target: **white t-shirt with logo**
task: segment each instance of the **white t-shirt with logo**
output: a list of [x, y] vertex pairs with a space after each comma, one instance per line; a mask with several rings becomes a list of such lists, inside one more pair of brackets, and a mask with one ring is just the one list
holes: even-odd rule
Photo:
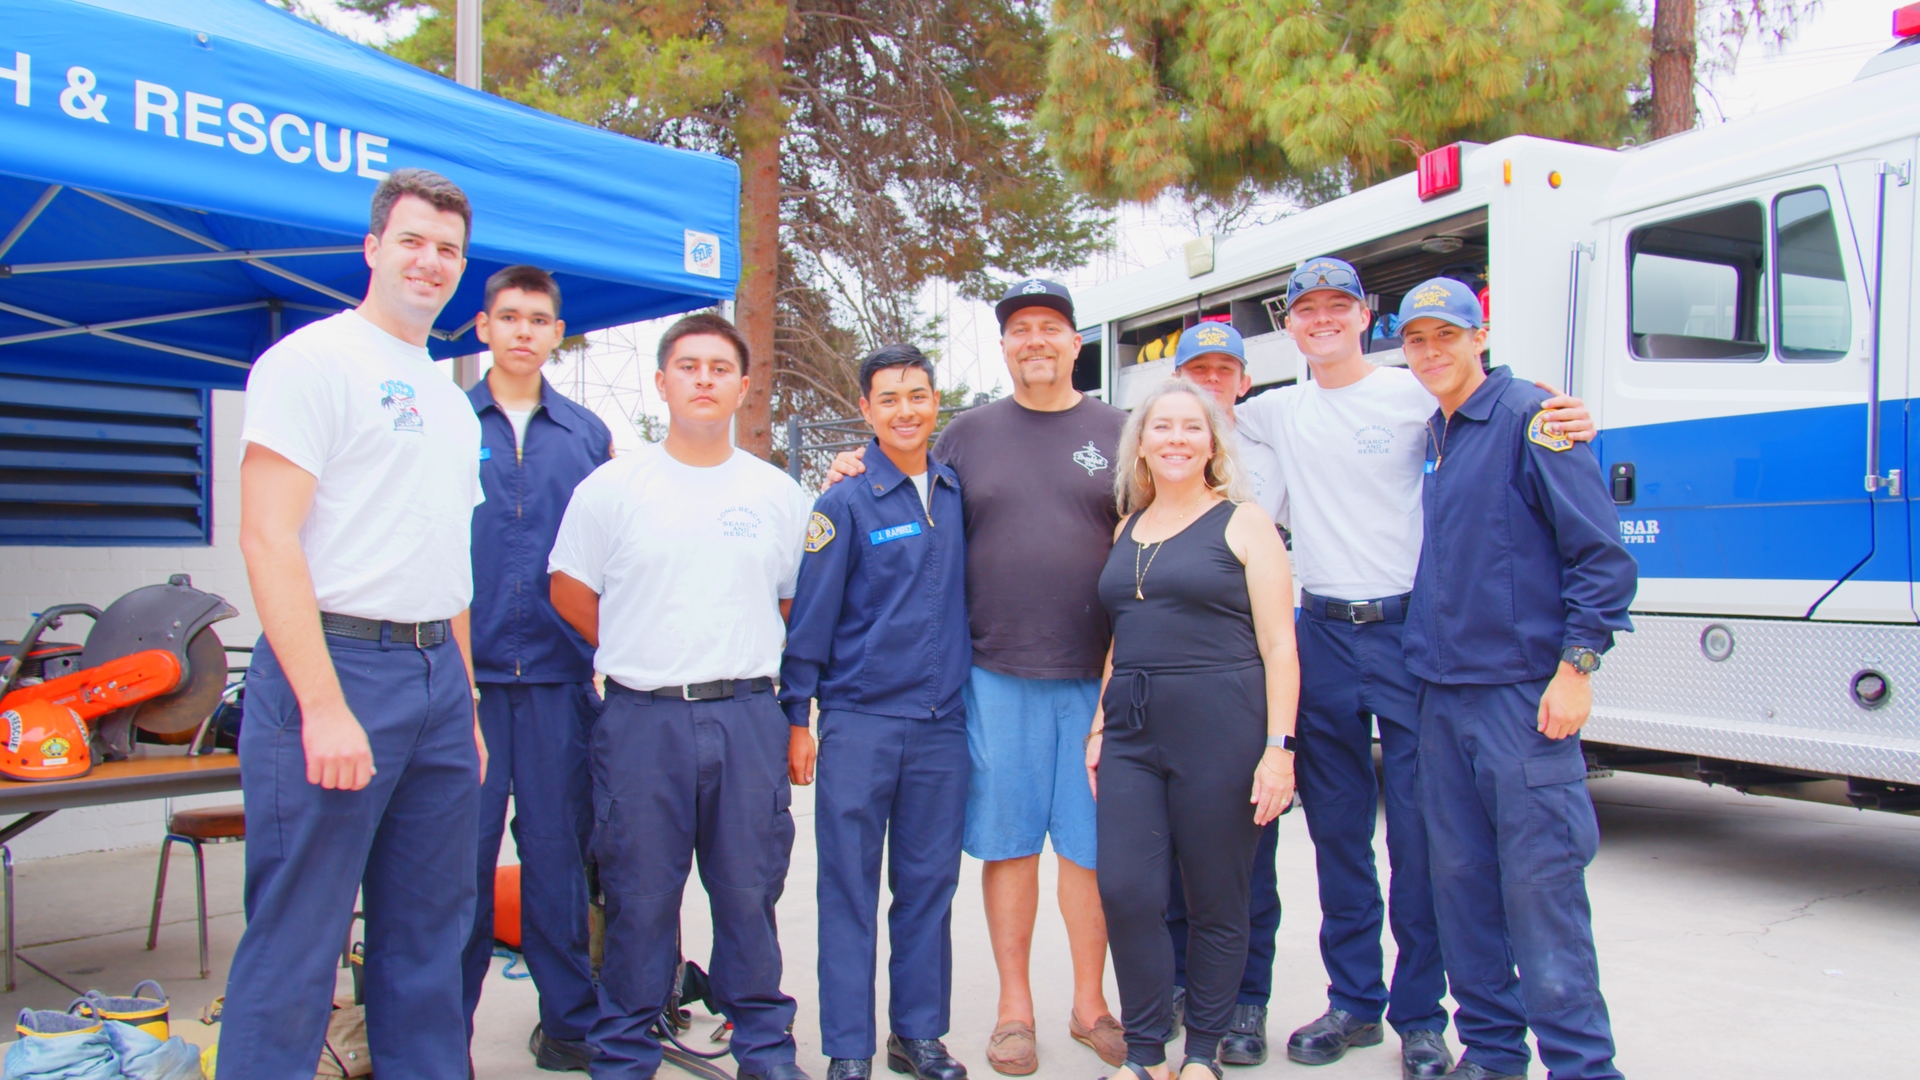
[[1427, 421], [1438, 405], [1411, 373], [1401, 368], [1377, 368], [1356, 383], [1330, 391], [1314, 381], [1276, 389], [1246, 401], [1236, 409], [1236, 424], [1245, 437], [1269, 445], [1276, 453], [1284, 490], [1285, 523], [1293, 534], [1295, 574], [1302, 588], [1323, 597], [1356, 602], [1403, 594], [1412, 588], [1423, 536], [1422, 483]]
[[254, 365], [248, 379], [242, 440], [277, 452], [317, 478], [313, 504], [299, 534], [321, 611], [372, 619], [411, 622], [447, 619], [467, 609], [471, 600], [470, 529], [473, 507], [485, 501], [479, 477], [480, 424], [468, 398], [431, 360], [426, 349], [393, 337], [352, 310], [300, 328], [267, 350]]
[[649, 445], [603, 464], [576, 487], [559, 529], [548, 571], [566, 573], [601, 595], [595, 669], [631, 689], [645, 690], [725, 679], [771, 677], [779, 671], [786, 630], [777, 602], [794, 594], [813, 499], [781, 470], [739, 449], [718, 467], [693, 467], [674, 460], [660, 445]]
[[1234, 434], [1237, 457], [1255, 503], [1274, 521], [1283, 523], [1288, 513], [1285, 486], [1276, 452], [1266, 443], [1249, 437], [1244, 428], [1236, 422]]

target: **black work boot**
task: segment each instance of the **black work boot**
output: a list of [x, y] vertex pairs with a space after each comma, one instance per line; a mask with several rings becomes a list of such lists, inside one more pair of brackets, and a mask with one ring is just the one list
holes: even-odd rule
[[542, 1025], [537, 1023], [530, 1036], [528, 1047], [538, 1068], [548, 1071], [589, 1071], [589, 1063], [595, 1054], [588, 1042], [561, 1040], [545, 1035]]
[[1427, 1030], [1415, 1030], [1404, 1033], [1402, 1051], [1403, 1080], [1437, 1080], [1447, 1075], [1453, 1065], [1453, 1057], [1442, 1032]]
[[826, 1076], [828, 1080], [871, 1080], [871, 1059], [850, 1059], [832, 1058]]
[[1463, 1061], [1455, 1068], [1445, 1074], [1446, 1080], [1527, 1080], [1523, 1074], [1505, 1074], [1493, 1072], [1475, 1062]]
[[1219, 1060], [1225, 1065], [1250, 1066], [1263, 1064], [1268, 1056], [1266, 1029], [1267, 1010], [1265, 1006], [1235, 1003], [1227, 1031], [1219, 1042]]
[[967, 1068], [950, 1055], [942, 1042], [937, 1039], [906, 1039], [890, 1034], [887, 1045], [888, 1066], [893, 1072], [911, 1074], [918, 1080], [967, 1080]]
[[1364, 1047], [1382, 1044], [1384, 1037], [1379, 1023], [1360, 1020], [1351, 1013], [1330, 1007], [1321, 1017], [1292, 1033], [1288, 1043], [1288, 1056], [1293, 1062], [1310, 1065], [1323, 1065], [1339, 1060], [1350, 1047]]

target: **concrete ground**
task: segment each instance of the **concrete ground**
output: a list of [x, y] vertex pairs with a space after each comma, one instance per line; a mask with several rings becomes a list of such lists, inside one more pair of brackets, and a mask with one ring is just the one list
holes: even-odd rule
[[[1911, 1067], [1911, 1035], [1920, 1028], [1920, 991], [1909, 985], [1920, 966], [1920, 819], [1741, 795], [1687, 781], [1624, 775], [1592, 782], [1605, 840], [1589, 876], [1603, 973], [1625, 1072], [1637, 1080], [1730, 1076], [1749, 1078], [1899, 1074]], [[173, 996], [176, 1032], [204, 1044], [218, 1032], [192, 1020], [217, 993], [240, 929], [241, 847], [208, 848], [214, 978], [197, 979], [190, 860], [176, 858], [158, 951], [143, 951], [156, 854], [151, 847], [22, 863], [15, 879], [21, 954], [76, 986], [126, 993], [139, 978], [158, 978]], [[1285, 916], [1280, 933], [1271, 1032], [1276, 1042], [1324, 1009], [1325, 976], [1317, 954], [1311, 845], [1298, 815], [1284, 819], [1279, 858]], [[979, 897], [979, 864], [968, 859], [955, 912], [954, 1052], [985, 1080], [984, 1043], [994, 1024], [996, 985]], [[800, 789], [793, 804], [800, 825], [787, 896], [781, 905], [789, 990], [800, 1002], [796, 1031], [803, 1066], [821, 1078], [814, 972], [816, 951], [810, 790]], [[1058, 912], [1043, 903], [1033, 959], [1040, 999], [1041, 1078], [1091, 1080], [1112, 1071], [1066, 1035], [1069, 965]], [[531, 983], [500, 978], [498, 960], [478, 1017], [474, 1054], [482, 1080], [540, 1077], [523, 1047], [536, 1015]], [[1278, 1055], [1264, 1067], [1231, 1071], [1242, 1078], [1397, 1078], [1397, 1039], [1386, 1043], [1309, 1073]], [[0, 997], [0, 1008], [64, 1008], [72, 992], [22, 964], [19, 990]], [[704, 894], [689, 888], [684, 928], [689, 954], [703, 960], [709, 938]], [[694, 1033], [703, 1040], [713, 1023], [702, 1019]]]

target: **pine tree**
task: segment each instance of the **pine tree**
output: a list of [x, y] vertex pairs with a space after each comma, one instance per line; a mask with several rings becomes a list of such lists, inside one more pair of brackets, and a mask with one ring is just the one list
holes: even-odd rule
[[1519, 133], [1611, 145], [1629, 130], [1628, 90], [1645, 71], [1646, 33], [1624, 0], [1316, 0], [1058, 0], [1048, 56], [1047, 87], [1038, 115], [1053, 152], [1070, 177], [1100, 198], [1142, 200], [1175, 188], [1190, 194], [1226, 194], [1246, 182], [1324, 190], [1331, 181], [1362, 187], [1411, 169], [1420, 153], [1458, 140], [1487, 141]]
[[[1702, 73], [1731, 70], [1741, 43], [1751, 35], [1777, 47], [1794, 37], [1802, 20], [1818, 9], [1821, 0], [1703, 0], [1655, 0], [1652, 36], [1650, 134], [1654, 139], [1692, 129], [1698, 118], [1694, 89]], [[1699, 56], [1704, 49], [1707, 58], [1703, 65]]]
[[[789, 409], [811, 416], [852, 414], [857, 395], [851, 366], [856, 351], [889, 341], [929, 342], [937, 330], [913, 306], [928, 281], [950, 281], [975, 298], [993, 293], [992, 279], [1079, 264], [1105, 228], [1093, 204], [1070, 188], [1047, 156], [1031, 117], [1041, 91], [1045, 30], [1039, 0], [657, 0], [485, 0], [484, 87], [536, 108], [629, 135], [734, 157], [742, 164], [742, 274], [736, 317], [756, 357], [751, 395], [736, 425], [741, 445], [766, 457], [778, 422]], [[408, 7], [423, 11], [415, 32], [390, 47], [398, 57], [451, 75], [453, 0], [344, 0], [383, 18]]]

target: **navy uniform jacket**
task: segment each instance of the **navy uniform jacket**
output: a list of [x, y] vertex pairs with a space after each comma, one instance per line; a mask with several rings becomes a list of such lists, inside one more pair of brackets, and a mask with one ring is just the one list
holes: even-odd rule
[[779, 698], [793, 726], [809, 724], [809, 700], [817, 697], [821, 709], [915, 718], [944, 717], [958, 709], [973, 657], [965, 600], [966, 553], [960, 482], [951, 467], [929, 460], [931, 513], [924, 508], [914, 484], [869, 440], [865, 475], [838, 483], [818, 497], [810, 523], [789, 622]]
[[1565, 647], [1582, 646], [1603, 652], [1611, 646], [1614, 632], [1633, 629], [1627, 613], [1637, 585], [1637, 566], [1618, 538], [1618, 516], [1596, 457], [1586, 442], [1555, 449], [1570, 442], [1531, 428], [1548, 394], [1498, 366], [1449, 420], [1438, 410], [1429, 421], [1424, 488], [1424, 538], [1403, 641], [1409, 669], [1426, 682], [1445, 684], [1513, 684], [1552, 677]]
[[474, 591], [471, 606], [473, 660], [476, 682], [580, 683], [592, 679], [593, 648], [558, 616], [551, 605], [548, 560], [563, 515], [575, 486], [609, 457], [611, 431], [597, 416], [553, 389], [543, 377], [540, 403], [528, 420], [524, 445], [517, 447], [511, 421], [497, 405], [484, 378], [468, 392], [482, 427], [481, 478], [486, 501], [473, 510], [471, 549]]

